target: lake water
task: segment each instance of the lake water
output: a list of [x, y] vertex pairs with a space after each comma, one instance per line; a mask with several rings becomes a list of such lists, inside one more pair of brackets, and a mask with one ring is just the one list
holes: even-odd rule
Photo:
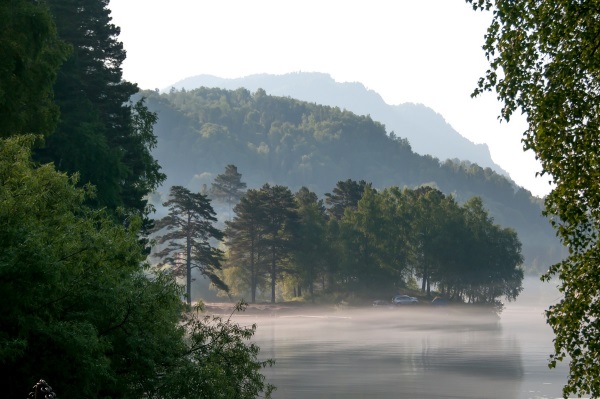
[[265, 316], [248, 316], [238, 321], [257, 323], [258, 327], [254, 340], [261, 348], [261, 358], [271, 358], [277, 360], [275, 366], [264, 371], [268, 381], [278, 387], [274, 399], [385, 398], [496, 398], [501, 399], [562, 398], [562, 386], [566, 380], [566, 368], [564, 364], [555, 369], [547, 368], [547, 359], [552, 350], [552, 331], [545, 323], [543, 311], [559, 297], [556, 291], [540, 288], [539, 284], [528, 282], [524, 292], [517, 302], [508, 304], [498, 320], [477, 313], [460, 311], [449, 307], [436, 308], [427, 306], [354, 310], [330, 310], [313, 313]]

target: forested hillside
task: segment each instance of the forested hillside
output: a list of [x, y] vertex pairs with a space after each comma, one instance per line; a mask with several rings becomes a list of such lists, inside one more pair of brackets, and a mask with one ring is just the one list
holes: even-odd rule
[[441, 159], [466, 159], [493, 170], [503, 175], [509, 175], [492, 160], [487, 144], [475, 144], [464, 137], [445, 121], [442, 115], [422, 104], [406, 103], [395, 105], [387, 104], [377, 92], [368, 89], [360, 82], [337, 82], [329, 74], [313, 72], [296, 72], [279, 75], [267, 74], [257, 74], [233, 79], [221, 78], [210, 75], [200, 75], [187, 78], [175, 83], [171, 87], [178, 89], [192, 90], [201, 87], [214, 87], [232, 90], [242, 87], [252, 91], [262, 88], [271, 95], [289, 97], [319, 104], [339, 107], [360, 115], [370, 115], [374, 119], [384, 124], [389, 132], [394, 131], [400, 136], [408, 139], [414, 152], [424, 155], [428, 154]]
[[415, 154], [407, 140], [386, 132], [385, 126], [367, 116], [360, 116], [338, 108], [299, 101], [291, 98], [271, 96], [261, 89], [253, 93], [245, 89], [231, 90], [200, 88], [190, 91], [172, 89], [170, 93], [144, 92], [149, 109], [157, 113], [159, 120], [155, 130], [159, 143], [154, 152], [168, 178], [164, 188], [177, 184], [196, 190], [207, 184], [229, 164], [235, 164], [250, 187], [258, 187], [265, 183], [286, 185], [295, 191], [304, 185], [320, 196], [331, 191], [339, 180], [365, 180], [378, 189], [394, 186], [403, 187], [433, 186], [463, 202], [473, 196], [480, 196], [496, 223], [516, 229], [522, 242], [526, 268], [542, 270], [561, 257], [561, 249], [548, 222], [541, 215], [542, 201], [490, 169], [463, 161], [453, 160], [441, 161], [434, 157]]

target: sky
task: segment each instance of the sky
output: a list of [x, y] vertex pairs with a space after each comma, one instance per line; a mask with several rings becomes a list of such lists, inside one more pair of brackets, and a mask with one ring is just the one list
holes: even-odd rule
[[547, 177], [535, 177], [541, 168], [531, 151], [524, 153], [521, 139], [526, 127], [524, 116], [514, 116], [509, 123], [497, 119], [501, 106], [492, 92], [472, 99], [470, 95], [488, 66], [482, 47], [485, 31], [491, 20], [489, 13], [476, 12], [463, 0], [211, 0], [110, 0], [109, 7], [112, 11], [113, 23], [121, 28], [120, 38], [128, 54], [123, 66], [124, 79], [137, 83], [143, 89], [163, 89], [182, 79], [202, 74], [209, 74], [224, 78], [237, 78], [259, 73], [282, 74], [294, 72], [325, 72], [338, 82], [358, 82], [381, 95], [387, 104], [421, 103], [438, 112], [460, 134], [475, 143], [486, 143], [495, 162], [508, 172], [515, 182], [541, 198], [551, 190]]

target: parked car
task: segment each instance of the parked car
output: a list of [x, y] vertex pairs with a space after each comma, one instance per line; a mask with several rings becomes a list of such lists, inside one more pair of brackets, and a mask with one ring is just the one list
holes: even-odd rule
[[419, 302], [417, 298], [406, 295], [397, 295], [392, 298], [392, 303], [397, 305], [404, 304], [414, 304]]

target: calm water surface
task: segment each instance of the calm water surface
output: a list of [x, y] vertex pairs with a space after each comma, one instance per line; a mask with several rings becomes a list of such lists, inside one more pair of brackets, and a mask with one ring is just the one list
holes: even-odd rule
[[366, 398], [498, 398], [506, 399], [559, 398], [567, 374], [564, 365], [551, 371], [547, 366], [547, 360], [552, 348], [552, 331], [545, 323], [543, 312], [551, 300], [530, 287], [516, 303], [508, 304], [498, 320], [471, 312], [467, 313], [452, 308], [414, 307], [368, 309], [359, 311], [331, 310], [310, 314], [276, 315], [269, 317], [246, 317], [247, 322], [257, 323], [258, 327], [254, 340], [261, 348], [261, 357], [276, 359], [275, 367], [265, 370], [268, 381], [276, 385], [275, 399]]

